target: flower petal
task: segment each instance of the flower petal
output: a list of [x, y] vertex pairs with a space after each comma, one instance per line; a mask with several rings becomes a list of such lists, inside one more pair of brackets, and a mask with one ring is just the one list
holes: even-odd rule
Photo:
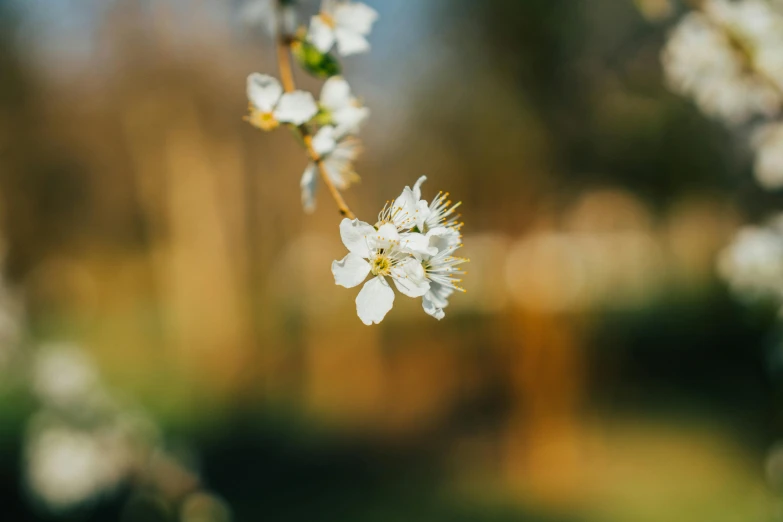
[[340, 230], [342, 241], [349, 251], [358, 255], [364, 258], [369, 258], [369, 252], [368, 243], [371, 237], [377, 235], [377, 232], [373, 226], [361, 221], [357, 219], [351, 220], [345, 217], [340, 224]]
[[339, 137], [351, 134], [357, 134], [363, 124], [370, 115], [370, 110], [367, 108], [353, 105], [349, 105], [332, 113], [332, 120], [336, 128], [336, 135]]
[[422, 301], [422, 306], [425, 312], [438, 320], [442, 320], [445, 316], [444, 310], [436, 305], [430, 298], [430, 293], [428, 293], [423, 296]]
[[283, 91], [281, 84], [276, 78], [270, 76], [257, 73], [253, 73], [248, 76], [247, 81], [247, 95], [249, 100], [254, 107], [261, 112], [266, 113], [271, 113], [281, 96]]
[[406, 186], [400, 196], [395, 200], [394, 205], [395, 212], [393, 220], [399, 230], [409, 230], [417, 226], [421, 229], [427, 216], [429, 215], [429, 208], [426, 202], [418, 198], [415, 193], [410, 187]]
[[392, 277], [399, 291], [407, 296], [415, 298], [424, 296], [430, 289], [430, 284], [420, 261], [410, 258], [395, 267], [392, 271]]
[[436, 227], [429, 230], [426, 235], [429, 239], [430, 246], [436, 248], [436, 252], [458, 245], [461, 241], [461, 235], [457, 229], [446, 227]]
[[342, 56], [347, 56], [366, 52], [370, 49], [370, 45], [364, 36], [356, 32], [344, 29], [338, 26], [334, 32], [334, 37], [337, 42], [338, 53]]
[[414, 196], [417, 201], [422, 199], [421, 198], [421, 185], [427, 180], [427, 176], [421, 176], [416, 182], [412, 190]]
[[374, 248], [384, 249], [389, 248], [397, 244], [400, 240], [400, 236], [395, 226], [390, 223], [384, 223], [371, 237], [371, 243]]
[[400, 249], [404, 252], [411, 253], [424, 254], [430, 256], [436, 255], [439, 251], [438, 246], [432, 243], [430, 237], [419, 233], [402, 233], [400, 236]]
[[315, 194], [317, 187], [317, 167], [313, 162], [309, 163], [304, 172], [300, 182], [302, 204], [305, 212], [308, 213], [312, 213], [315, 209], [316, 204], [315, 199]]
[[324, 107], [333, 112], [350, 105], [352, 100], [350, 87], [347, 81], [342, 76], [333, 76], [326, 81], [322, 88], [320, 96], [320, 104]]
[[294, 91], [294, 92], [283, 94], [279, 101], [276, 109], [274, 112], [275, 117], [278, 121], [301, 125], [312, 119], [319, 110], [311, 93], [303, 91]]
[[335, 40], [335, 31], [319, 16], [312, 16], [307, 38], [312, 44], [322, 53], [326, 53], [333, 47]]
[[343, 3], [336, 7], [334, 13], [334, 19], [337, 26], [361, 35], [367, 35], [371, 31], [372, 25], [378, 18], [378, 13], [372, 8], [362, 3]]
[[313, 137], [312, 143], [314, 149], [319, 156], [324, 156], [334, 151], [337, 145], [335, 138], [335, 128], [332, 126], [323, 126]]
[[370, 264], [360, 256], [353, 253], [349, 253], [341, 260], [332, 262], [332, 272], [334, 276], [336, 284], [348, 288], [352, 288], [362, 283], [370, 272], [371, 268]]
[[324, 160], [324, 165], [330, 178], [338, 189], [343, 190], [360, 179], [353, 166], [355, 160], [361, 151], [361, 144], [359, 140], [350, 136], [345, 138], [338, 138], [337, 146]]
[[380, 323], [393, 306], [394, 297], [394, 293], [386, 280], [379, 275], [365, 283], [356, 299], [357, 313], [362, 322], [367, 325]]

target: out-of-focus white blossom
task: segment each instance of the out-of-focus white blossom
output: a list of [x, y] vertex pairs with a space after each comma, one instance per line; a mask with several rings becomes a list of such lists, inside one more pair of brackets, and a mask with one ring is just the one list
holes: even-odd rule
[[242, 22], [247, 25], [253, 27], [262, 27], [267, 31], [270, 36], [275, 36], [282, 24], [282, 30], [287, 34], [295, 33], [297, 22], [296, 10], [293, 2], [281, 2], [278, 0], [247, 0], [240, 9], [239, 15]]
[[[313, 148], [322, 160], [322, 164], [333, 184], [340, 190], [344, 190], [360, 179], [354, 168], [354, 163], [362, 150], [361, 143], [357, 138], [350, 136], [337, 137], [337, 132], [333, 126], [324, 126], [312, 137]], [[314, 211], [316, 205], [315, 198], [319, 174], [316, 162], [310, 161], [307, 166], [300, 181], [302, 204], [305, 211], [310, 212]]]
[[783, 124], [776, 123], [766, 125], [757, 130], [752, 139], [752, 145], [756, 152], [756, 156], [754, 168], [755, 177], [761, 186], [770, 190], [778, 189], [783, 187]]
[[692, 97], [705, 114], [723, 119], [731, 124], [742, 124], [757, 115], [770, 117], [780, 109], [783, 84], [783, 18], [779, 5], [763, 0], [743, 0], [735, 2], [724, 0], [706, 0], [703, 5], [703, 11], [690, 13], [684, 17], [672, 32], [662, 54], [662, 59], [668, 83], [675, 92]]
[[430, 289], [422, 264], [406, 252], [396, 227], [388, 222], [378, 229], [357, 219], [351, 220], [346, 218], [341, 222], [340, 229], [342, 240], [350, 252], [343, 260], [333, 262], [332, 269], [336, 284], [348, 288], [352, 288], [364, 282], [368, 275], [372, 275], [371, 279], [365, 283], [356, 300], [358, 317], [367, 325], [380, 323], [393, 305], [394, 293], [385, 277], [391, 278], [400, 292], [410, 297], [422, 297]]
[[89, 434], [66, 427], [53, 427], [34, 434], [28, 444], [27, 451], [27, 476], [29, 485], [35, 494], [40, 497], [51, 509], [66, 509], [93, 499], [101, 493], [116, 486], [112, 480], [107, 483], [102, 449], [99, 442]]
[[31, 422], [25, 443], [26, 476], [31, 492], [54, 511], [66, 510], [91, 501], [102, 495], [110, 493], [134, 473], [143, 467], [147, 452], [155, 433], [154, 428], [145, 417], [129, 412], [117, 412], [92, 424], [74, 422], [60, 413], [45, 410], [36, 415]]
[[318, 108], [312, 95], [308, 92], [298, 91], [283, 94], [283, 88], [278, 80], [268, 75], [253, 73], [247, 77], [247, 95], [251, 105], [251, 111], [248, 121], [253, 125], [263, 130], [273, 130], [281, 123], [290, 123], [296, 125], [301, 125], [312, 119], [318, 113]]
[[93, 362], [78, 346], [68, 343], [52, 343], [40, 347], [34, 357], [32, 372], [32, 384], [34, 392], [43, 403], [57, 408], [69, 408], [82, 404], [98, 391], [99, 387], [98, 371]]
[[323, 53], [330, 51], [336, 42], [338, 53], [343, 56], [365, 52], [370, 49], [370, 45], [366, 38], [369, 34], [373, 23], [378, 19], [378, 13], [373, 9], [365, 4], [348, 0], [324, 0], [319, 14], [312, 17], [307, 38], [317, 49]]
[[328, 79], [323, 85], [319, 102], [321, 109], [319, 116], [319, 121], [323, 121], [325, 124], [334, 126], [337, 138], [350, 134], [355, 134], [359, 132], [361, 126], [369, 116], [369, 109], [365, 107], [352, 95], [350, 87], [346, 80], [338, 75]]
[[425, 312], [439, 320], [445, 316], [444, 309], [448, 304], [448, 298], [456, 291], [465, 291], [459, 284], [462, 280], [455, 277], [464, 273], [458, 267], [469, 260], [454, 256], [455, 251], [462, 246], [460, 230], [463, 224], [457, 221], [455, 210], [461, 203], [452, 206], [447, 193], [438, 193], [429, 205], [422, 198], [421, 187], [427, 178], [423, 176], [418, 179], [413, 188], [406, 187], [401, 195], [387, 212], [391, 220], [402, 230], [411, 228], [426, 237], [426, 244], [412, 252], [424, 269], [426, 278], [430, 283], [430, 289], [423, 297], [422, 305]]
[[749, 226], [741, 229], [730, 245], [720, 254], [718, 262], [718, 271], [727, 282], [732, 290], [741, 297], [750, 299], [765, 298], [783, 299], [783, 220], [780, 216], [763, 227]]

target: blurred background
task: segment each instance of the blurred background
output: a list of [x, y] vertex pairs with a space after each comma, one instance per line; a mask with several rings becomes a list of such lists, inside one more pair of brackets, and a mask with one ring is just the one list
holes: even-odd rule
[[[0, 0], [0, 213], [6, 282], [0, 319], [0, 519], [12, 521], [532, 521], [771, 521], [782, 509], [776, 493], [783, 485], [781, 336], [772, 307], [739, 303], [716, 276], [715, 258], [741, 224], [783, 207], [783, 198], [756, 187], [748, 147], [664, 85], [659, 53], [680, 4], [666, 0], [393, 0], [365, 0], [381, 14], [370, 38], [373, 52], [342, 61], [352, 89], [373, 110], [357, 169], [363, 181], [344, 195], [358, 217], [371, 222], [383, 203], [425, 174], [424, 198], [446, 189], [463, 202], [465, 256], [472, 258], [464, 295], [455, 296], [441, 323], [422, 313], [418, 301], [400, 299], [381, 325], [367, 328], [355, 317], [355, 293], [333, 285], [330, 262], [344, 256], [335, 209], [323, 190], [315, 215], [301, 212], [298, 181], [307, 159], [289, 132], [261, 133], [246, 123], [245, 77], [255, 71], [277, 75], [273, 42], [262, 28], [248, 28], [238, 17], [241, 2], [196, 0]], [[297, 70], [298, 85], [318, 93], [321, 84]], [[304, 1], [301, 13], [315, 13], [317, 2]]]

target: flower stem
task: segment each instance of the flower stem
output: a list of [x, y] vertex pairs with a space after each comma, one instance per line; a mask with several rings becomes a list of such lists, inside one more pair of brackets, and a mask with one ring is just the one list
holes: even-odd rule
[[[314, 148], [310, 131], [303, 125], [297, 128], [301, 136], [311, 160], [317, 167], [323, 181], [335, 202], [341, 215], [350, 219], [355, 219], [355, 215], [350, 209], [337, 188], [332, 181], [325, 167], [323, 160]], [[277, 53], [278, 63], [282, 85], [286, 92], [291, 92], [296, 89], [291, 62], [291, 48], [292, 38], [286, 34], [282, 26], [282, 16], [278, 16]]]

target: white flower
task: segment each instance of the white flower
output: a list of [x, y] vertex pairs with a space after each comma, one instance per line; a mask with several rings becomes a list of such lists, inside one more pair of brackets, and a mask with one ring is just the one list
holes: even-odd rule
[[463, 245], [459, 244], [451, 244], [452, 235], [448, 234], [431, 236], [431, 243], [439, 249], [436, 255], [414, 254], [417, 259], [422, 263], [426, 278], [430, 283], [430, 289], [423, 297], [422, 305], [425, 312], [440, 321], [445, 315], [444, 309], [448, 304], [448, 299], [455, 291], [466, 292], [459, 284], [462, 280], [454, 277], [466, 273], [458, 268], [462, 264], [468, 262], [467, 259], [453, 256], [454, 252]]
[[263, 26], [271, 36], [276, 36], [279, 29], [279, 24], [282, 23], [282, 30], [287, 34], [295, 33], [297, 23], [295, 10], [293, 4], [284, 3], [280, 6], [278, 0], [247, 0], [241, 8], [239, 14], [240, 20], [245, 24], [249, 26]]
[[448, 193], [439, 192], [430, 204], [421, 199], [421, 187], [427, 176], [421, 176], [412, 189], [406, 188], [398, 201], [401, 208], [414, 208], [415, 229], [422, 233], [427, 239], [429, 248], [419, 250], [413, 254], [422, 264], [428, 281], [430, 281], [430, 289], [423, 297], [423, 308], [425, 312], [439, 320], [446, 316], [443, 310], [448, 304], [448, 299], [454, 291], [465, 291], [459, 284], [462, 280], [454, 277], [465, 273], [457, 267], [469, 260], [454, 256], [455, 251], [461, 247], [461, 228], [463, 224], [457, 221], [459, 216], [454, 213], [461, 203], [453, 204], [448, 198]]
[[718, 271], [727, 282], [733, 291], [742, 297], [752, 299], [766, 297], [783, 298], [783, 227], [779, 217], [777, 221], [763, 227], [746, 227], [740, 230], [732, 243], [720, 255], [718, 261]]
[[323, 118], [327, 123], [334, 126], [336, 135], [340, 137], [348, 134], [356, 134], [369, 115], [369, 109], [362, 106], [356, 98], [352, 96], [349, 84], [342, 77], [333, 76], [324, 83], [319, 101]]
[[452, 202], [448, 198], [448, 193], [439, 193], [433, 201], [429, 204], [421, 198], [421, 187], [427, 176], [421, 176], [412, 188], [406, 186], [400, 196], [391, 204], [384, 207], [379, 216], [379, 224], [388, 222], [395, 224], [402, 235], [411, 230], [426, 237], [427, 241], [416, 250], [433, 255], [438, 251], [431, 244], [431, 238], [436, 237], [446, 240], [448, 246], [460, 243], [462, 223], [457, 222], [458, 216], [454, 214], [456, 208], [460, 207], [461, 201], [452, 206]]
[[752, 140], [752, 144], [757, 153], [754, 170], [757, 181], [765, 188], [771, 190], [778, 189], [783, 187], [783, 124], [771, 124], [762, 127], [755, 133]]
[[271, 76], [254, 73], [247, 78], [247, 95], [251, 105], [250, 123], [263, 130], [271, 130], [275, 128], [281, 123], [290, 123], [296, 125], [301, 125], [309, 121], [317, 113], [318, 109], [312, 94], [302, 91], [296, 91], [284, 94], [280, 82]]
[[27, 480], [32, 490], [53, 509], [66, 509], [91, 499], [107, 489], [116, 486], [113, 482], [106, 482], [101, 448], [96, 439], [89, 434], [64, 426], [59, 426], [46, 429], [34, 434], [28, 442], [27, 451]]
[[65, 343], [53, 343], [40, 348], [36, 354], [34, 360], [32, 380], [34, 390], [39, 399], [51, 406], [59, 408], [69, 408], [83, 403], [99, 389], [99, 375], [96, 367], [88, 355], [76, 345]]
[[781, 30], [783, 19], [778, 10], [759, 0], [744, 0], [740, 2], [728, 2], [721, 0], [708, 0], [704, 7], [705, 12], [693, 12], [685, 16], [672, 32], [662, 54], [664, 69], [670, 87], [676, 92], [693, 97], [700, 109], [706, 114], [726, 120], [729, 124], [742, 124], [755, 115], [771, 116], [779, 110], [781, 103], [781, 88], [783, 84], [783, 40]]
[[[354, 170], [353, 165], [356, 159], [361, 152], [361, 145], [358, 139], [349, 136], [338, 139], [335, 128], [331, 126], [324, 126], [313, 137], [313, 148], [322, 160], [322, 164], [330, 179], [337, 189], [343, 190], [359, 180], [359, 176]], [[312, 212], [315, 208], [315, 194], [318, 183], [318, 167], [312, 160], [306, 168], [300, 182], [303, 206], [306, 212]]]
[[370, 45], [366, 39], [371, 30], [372, 25], [378, 17], [378, 13], [367, 5], [349, 0], [324, 0], [319, 15], [312, 17], [307, 39], [322, 53], [329, 52], [336, 42], [339, 54], [343, 56], [365, 52], [370, 49]]
[[333, 262], [332, 269], [336, 284], [348, 288], [352, 288], [364, 282], [368, 275], [373, 276], [364, 285], [356, 299], [357, 313], [362, 322], [367, 325], [380, 323], [393, 306], [394, 294], [386, 278], [391, 278], [400, 292], [410, 297], [421, 297], [429, 291], [430, 286], [421, 263], [407, 252], [396, 227], [390, 223], [383, 224], [378, 229], [357, 219], [351, 220], [345, 218], [340, 225], [341, 238], [350, 253], [342, 260]]

